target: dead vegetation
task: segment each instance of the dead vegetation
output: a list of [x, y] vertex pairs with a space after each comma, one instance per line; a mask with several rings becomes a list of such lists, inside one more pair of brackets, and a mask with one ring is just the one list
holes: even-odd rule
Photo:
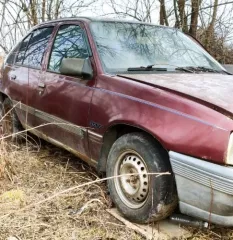
[[[53, 239], [100, 239], [142, 239], [142, 237], [119, 222], [106, 212], [106, 209], [111, 207], [112, 203], [108, 195], [105, 183], [98, 182], [86, 185], [81, 188], [74, 189], [49, 200], [49, 197], [75, 186], [79, 186], [97, 179], [99, 179], [94, 170], [71, 154], [44, 142], [41, 144], [38, 140], [37, 145], [31, 143], [16, 145], [2, 141], [0, 145], [0, 229], [0, 239], [3, 240], [7, 239], [11, 236], [15, 236], [19, 239], [38, 239], [42, 240]], [[203, 231], [196, 229], [191, 229], [193, 236], [191, 239], [233, 239], [233, 229], [216, 228]]]
[[1, 148], [1, 169], [0, 192], [0, 239], [6, 239], [10, 236], [16, 236], [20, 239], [123, 239], [128, 236], [131, 239], [141, 239], [135, 233], [128, 230], [120, 223], [116, 222], [104, 209], [110, 207], [111, 203], [106, 193], [105, 183], [93, 184], [73, 191], [58, 197], [54, 199], [24, 210], [25, 206], [39, 202], [60, 191], [80, 184], [95, 180], [97, 177], [92, 169], [68, 153], [64, 152], [59, 149], [46, 144], [41, 147], [40, 151], [31, 144], [26, 148], [25, 144], [18, 146], [8, 144], [7, 149], [4, 142], [2, 142]]

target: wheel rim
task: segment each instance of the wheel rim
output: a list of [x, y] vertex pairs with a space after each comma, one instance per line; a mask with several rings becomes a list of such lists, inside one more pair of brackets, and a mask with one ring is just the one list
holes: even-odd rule
[[[114, 178], [114, 182], [118, 195], [124, 204], [129, 207], [134, 209], [142, 207], [145, 203], [147, 199], [149, 190], [149, 181], [148, 170], [145, 162], [143, 158], [136, 152], [132, 150], [128, 150], [123, 153], [118, 157], [114, 170], [114, 176], [123, 175], [126, 176], [118, 177]], [[129, 174], [134, 174], [130, 176]]]

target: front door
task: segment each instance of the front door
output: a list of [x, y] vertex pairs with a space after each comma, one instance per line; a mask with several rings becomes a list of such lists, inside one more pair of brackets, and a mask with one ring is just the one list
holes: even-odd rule
[[59, 26], [48, 58], [48, 62], [44, 76], [44, 80], [41, 81], [41, 91], [37, 105], [36, 115], [40, 121], [40, 124], [45, 125], [40, 128], [41, 133], [50, 141], [63, 147], [76, 154], [79, 155], [91, 164], [96, 164], [89, 157], [87, 136], [88, 116], [91, 99], [95, 82], [94, 78], [90, 80], [85, 80], [79, 77], [74, 77], [61, 75], [59, 70], [61, 62], [63, 58], [91, 58], [91, 54], [89, 50], [88, 43], [85, 36], [85, 31], [77, 24], [66, 24]]

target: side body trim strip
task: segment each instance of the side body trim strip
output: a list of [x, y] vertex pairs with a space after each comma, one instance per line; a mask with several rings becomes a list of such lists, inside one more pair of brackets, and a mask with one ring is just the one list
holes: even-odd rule
[[90, 130], [88, 130], [88, 137], [90, 141], [92, 141], [100, 143], [103, 141], [103, 136], [94, 132]]
[[88, 88], [91, 90], [95, 90], [104, 92], [108, 93], [112, 95], [120, 96], [124, 98], [129, 99], [133, 101], [135, 101], [151, 106], [155, 108], [158, 108], [162, 110], [167, 111], [180, 116], [187, 118], [192, 120], [215, 128], [220, 129], [224, 131], [228, 131], [228, 130], [215, 125], [205, 121], [205, 120], [193, 116], [189, 114], [184, 113], [168, 107], [163, 106], [159, 104], [154, 103], [144, 100], [131, 96], [124, 94], [116, 92], [111, 91], [106, 89], [94, 87], [86, 86], [78, 82], [75, 83], [78, 85], [84, 88]]
[[28, 129], [28, 131], [45, 140], [51, 143], [68, 151], [72, 153], [86, 162], [92, 166], [96, 168], [97, 166], [97, 161], [87, 156], [64, 144], [52, 138], [47, 136], [48, 135], [44, 134], [36, 129], [29, 126], [30, 125], [23, 124], [23, 127], [26, 129]]
[[[78, 126], [62, 119], [47, 113], [36, 109], [26, 105], [22, 103], [18, 103], [17, 101], [13, 101], [14, 105], [16, 105], [16, 108], [20, 109], [33, 115], [47, 122], [52, 123], [55, 125], [65, 130], [75, 134], [81, 137], [82, 139], [84, 136], [84, 132], [86, 132], [86, 128]], [[56, 124], [57, 122], [57, 125]]]
[[146, 101], [147, 100], [138, 99], [138, 98], [127, 95], [120, 93], [114, 92], [112, 91], [99, 88], [94, 88], [97, 90], [109, 93], [110, 94], [120, 96], [124, 98], [126, 98], [135, 101], [151, 106], [155, 108], [158, 108], [162, 110], [167, 111], [180, 116], [196, 121], [215, 128], [220, 129], [224, 131], [229, 131], [225, 129], [218, 126], [214, 125], [199, 118], [176, 110], [168, 107], [163, 106], [159, 104], [154, 103]]

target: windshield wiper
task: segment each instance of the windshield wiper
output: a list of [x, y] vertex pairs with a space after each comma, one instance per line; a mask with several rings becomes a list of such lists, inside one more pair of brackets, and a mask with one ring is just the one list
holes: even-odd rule
[[[212, 68], [207, 67], [203, 66], [192, 66], [180, 67], [172, 65], [169, 65], [176, 67], [175, 70], [180, 71], [191, 73], [205, 72], [220, 73], [225, 73], [225, 71], [219, 71]], [[157, 64], [152, 64], [152, 65], [137, 67], [128, 68], [127, 71], [168, 71], [168, 69], [167, 68], [157, 67], [152, 67], [156, 65]]]
[[155, 65], [147, 65], [149, 66], [144, 67], [146, 66], [136, 67], [131, 67], [126, 70], [128, 71], [167, 71], [167, 68], [158, 68], [160, 67], [154, 68], [153, 66]]
[[221, 73], [221, 71], [216, 70], [212, 68], [210, 68], [203, 66], [199, 66], [197, 67], [196, 68], [196, 69], [204, 72], [208, 72]]
[[[150, 65], [149, 65], [145, 67], [143, 66], [135, 68], [129, 68], [126, 70], [131, 71], [168, 71], [168, 69], [166, 68], [156, 67], [152, 67], [156, 65], [157, 64], [152, 64]], [[177, 68], [175, 68], [175, 70], [187, 72], [192, 73], [194, 73], [193, 69], [189, 69], [192, 67], [176, 67], [176, 66], [167, 64], [168, 66], [172, 66]]]
[[219, 71], [212, 68], [210, 68], [203, 66], [198, 66], [196, 67], [192, 66], [189, 66], [185, 67], [178, 67], [174, 70], [178, 70], [188, 72], [194, 73], [201, 72], [207, 72], [218, 73], [222, 73], [222, 71]]
[[194, 73], [193, 69], [190, 67], [179, 67], [175, 68], [175, 70], [187, 72], [192, 73]]
[[[164, 64], [166, 65], [174, 67], [176, 67], [175, 70], [187, 72], [191, 73], [195, 73], [194, 72], [191, 68], [190, 70], [190, 67], [179, 67], [174, 65], [168, 64]], [[158, 64], [152, 64], [150, 65], [149, 65], [145, 68], [150, 69], [166, 69], [165, 72], [166, 70], [167, 72], [167, 68], [154, 68], [152, 67]], [[159, 70], [161, 71], [163, 70]]]

